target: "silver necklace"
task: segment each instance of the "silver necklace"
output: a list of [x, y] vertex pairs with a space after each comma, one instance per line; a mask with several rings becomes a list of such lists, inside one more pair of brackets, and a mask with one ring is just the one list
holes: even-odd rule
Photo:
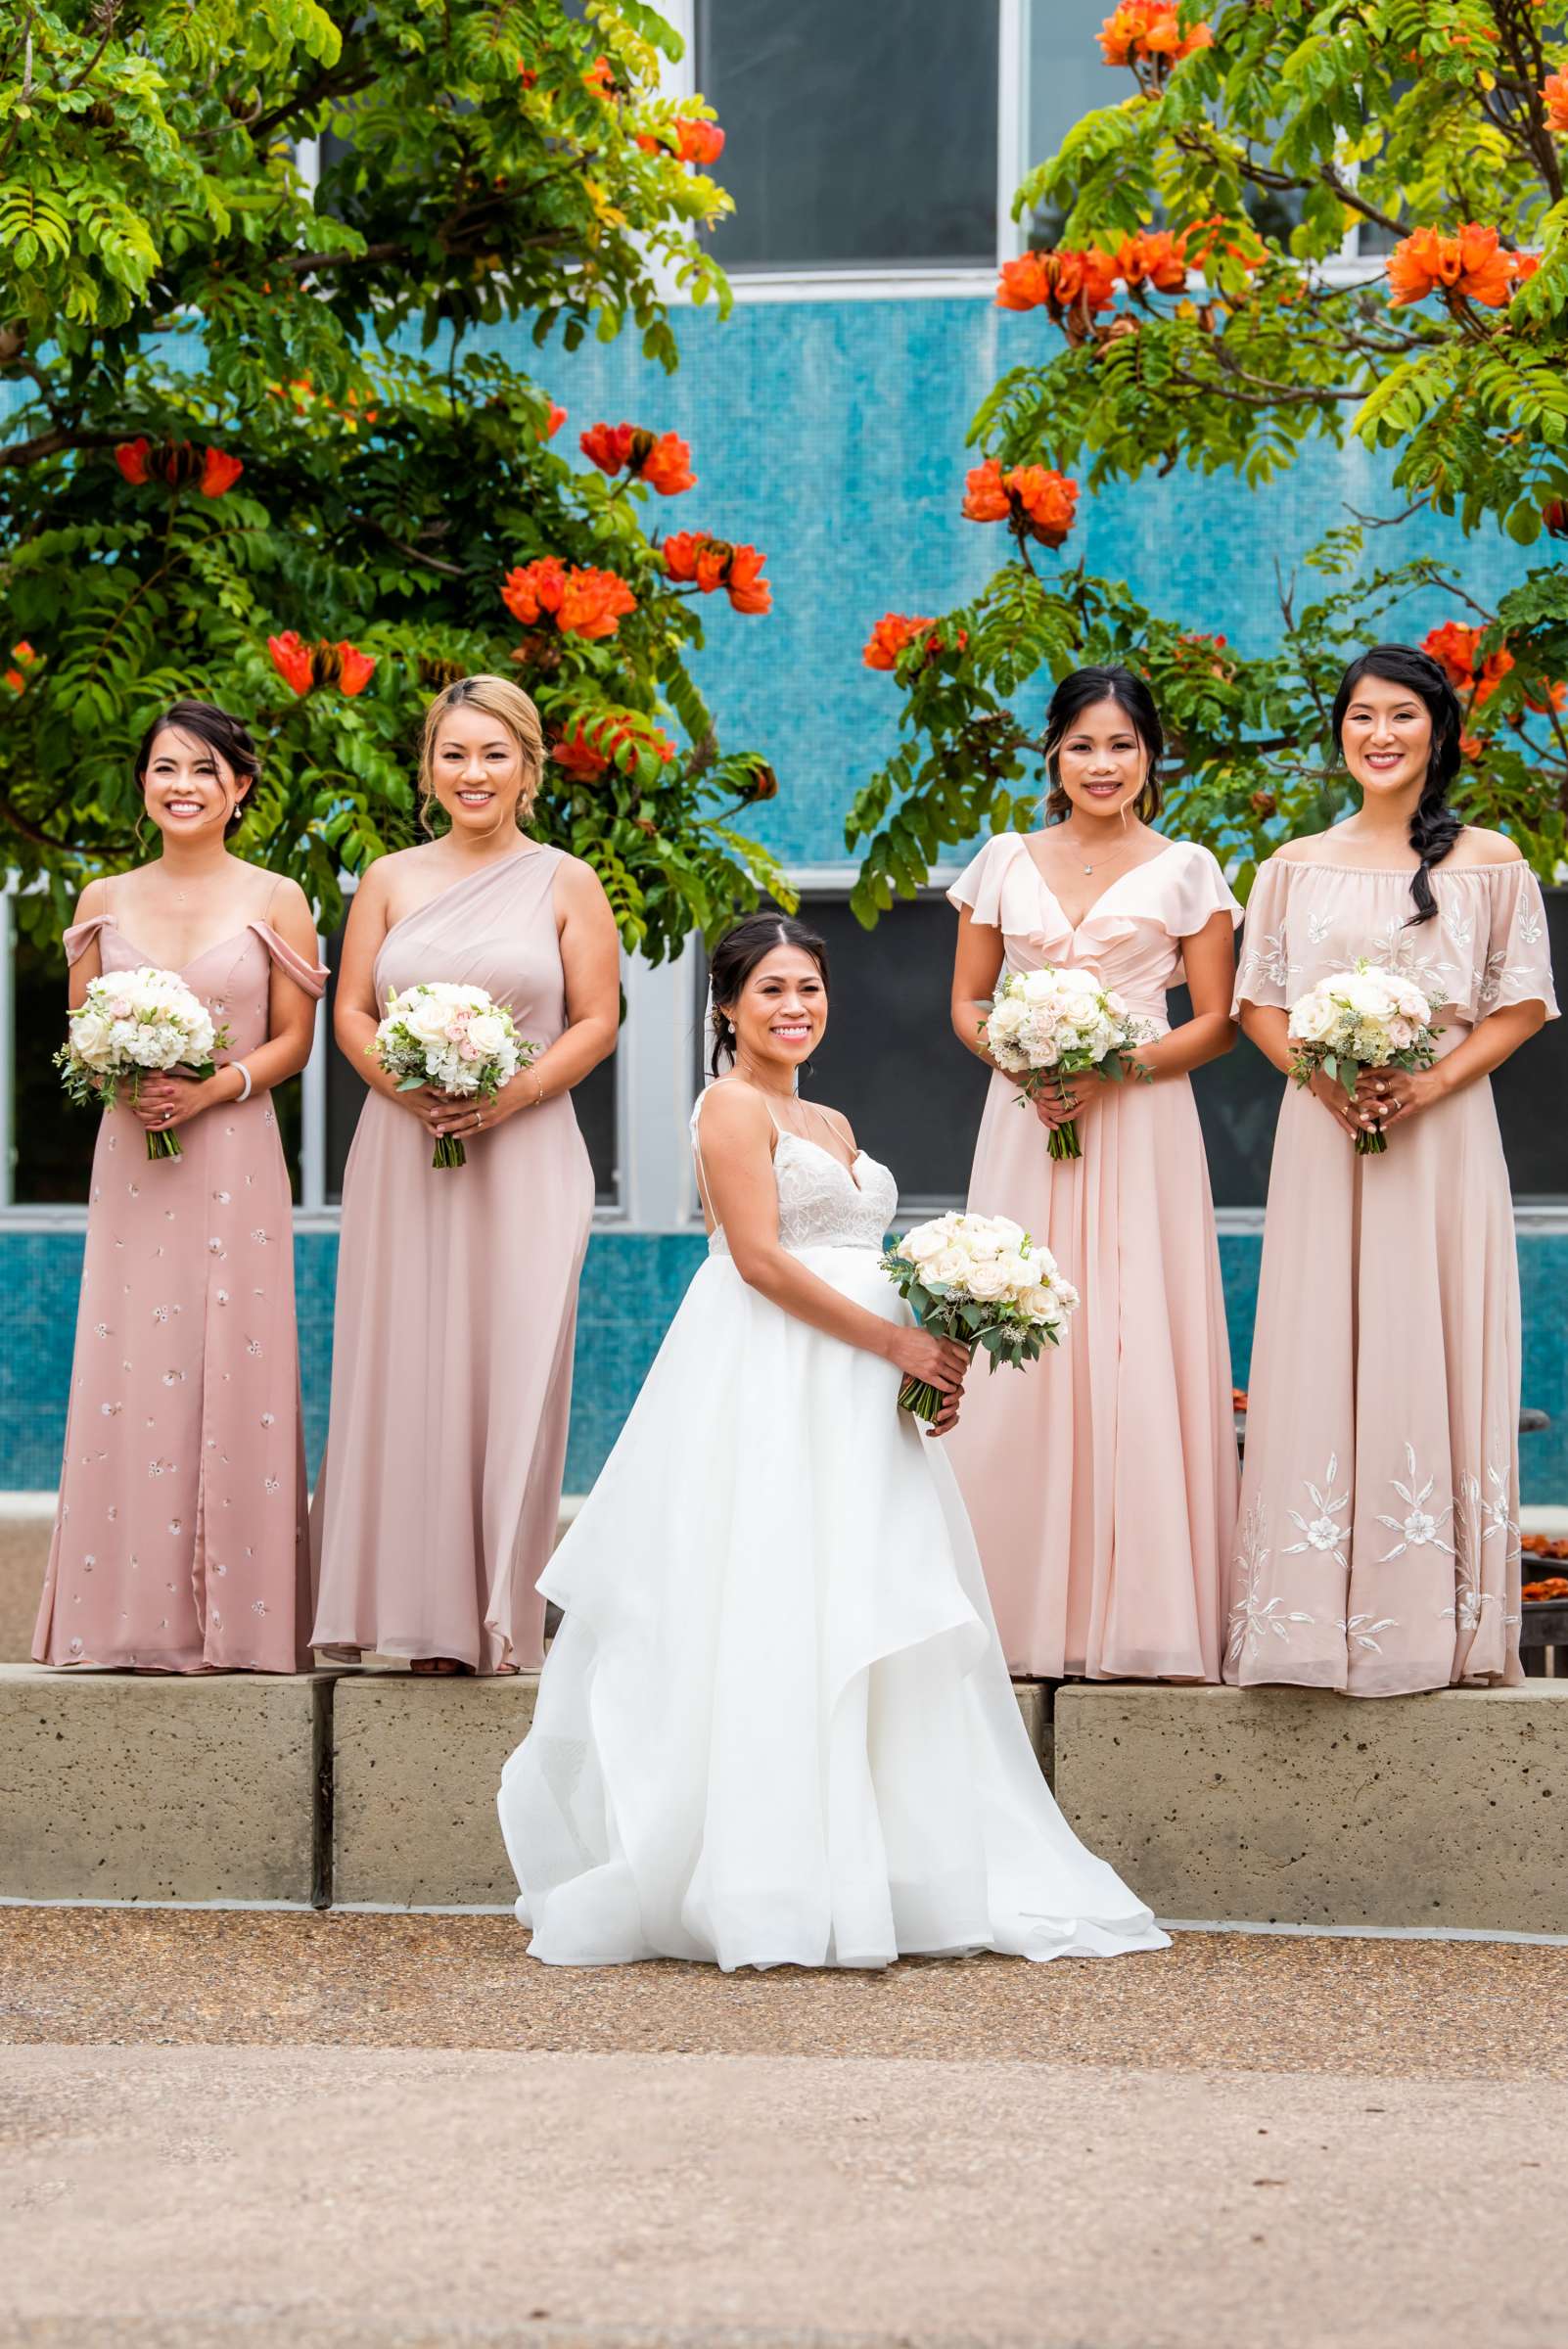
[[[1096, 868], [1095, 862], [1084, 861], [1082, 868], [1084, 875], [1092, 875]], [[1102, 865], [1119, 852], [1111, 851], [1097, 861]], [[1070, 843], [1081, 855], [1082, 850], [1069, 834]], [[1125, 848], [1128, 844], [1124, 842], [1120, 847]]]

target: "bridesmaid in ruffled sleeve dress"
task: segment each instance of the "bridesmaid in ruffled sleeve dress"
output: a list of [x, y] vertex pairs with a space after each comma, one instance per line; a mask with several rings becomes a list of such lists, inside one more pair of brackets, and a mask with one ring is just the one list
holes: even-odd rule
[[[319, 1578], [314, 1645], [350, 1660], [368, 1651], [408, 1659], [414, 1671], [509, 1673], [541, 1663], [544, 1605], [535, 1589], [555, 1539], [568, 1434], [577, 1286], [592, 1219], [593, 1176], [570, 1092], [617, 1044], [620, 940], [606, 893], [590, 865], [524, 832], [542, 772], [543, 738], [532, 701], [508, 679], [479, 675], [449, 685], [427, 713], [421, 767], [427, 815], [438, 801], [448, 821], [440, 836], [377, 860], [361, 880], [346, 929], [335, 1018], [338, 1044], [369, 1086], [345, 1173], [328, 1446], [311, 1516]], [[367, 1054], [389, 994], [430, 980], [484, 986], [540, 1052], [484, 1109], [423, 1088], [403, 1094]], [[432, 1134], [460, 1134], [468, 1163], [456, 1171], [432, 1167]]]
[[[32, 1653], [38, 1663], [175, 1672], [250, 1669], [286, 1673], [309, 1667], [309, 1589], [289, 1183], [271, 1091], [305, 1065], [324, 983], [309, 906], [297, 884], [235, 857], [226, 846], [259, 767], [245, 725], [208, 703], [181, 702], [148, 728], [135, 766], [161, 853], [138, 870], [89, 883], [65, 941], [73, 1009], [97, 976], [152, 964], [181, 976], [231, 1038], [213, 1076], [157, 1075], [102, 1117], [95, 1152], [59, 1508]], [[181, 1156], [148, 1160], [143, 1130], [179, 1131]]]
[[[1354, 1096], [1323, 1074], [1284, 1093], [1271, 1167], [1251, 1373], [1246, 1467], [1231, 1585], [1226, 1680], [1328, 1687], [1363, 1696], [1517, 1681], [1521, 1570], [1517, 1502], [1520, 1310], [1511, 1195], [1488, 1076], [1555, 1014], [1542, 890], [1511, 840], [1462, 821], [1446, 802], [1459, 763], [1460, 706], [1443, 670], [1423, 652], [1379, 645], [1348, 668], [1332, 709], [1335, 739], [1362, 804], [1345, 822], [1283, 846], [1261, 868], [1250, 897], [1235, 1001], [1246, 1034], [1281, 1072], [1289, 1068], [1288, 1008], [1313, 985], [1363, 957], [1416, 980], [1443, 1030], [1430, 1070], [1362, 1072]], [[1387, 1129], [1386, 1153], [1358, 1156], [1354, 1139], [1371, 1126]]]
[[[993, 836], [948, 894], [961, 913], [951, 1004], [955, 1034], [982, 1058], [981, 1011], [1001, 974], [1045, 966], [1087, 968], [1152, 1024], [1153, 1039], [1137, 1055], [1154, 1082], [1081, 1080], [1029, 1109], [1011, 1077], [992, 1073], [968, 1195], [976, 1212], [1009, 1214], [1048, 1246], [1084, 1300], [1060, 1351], [1029, 1373], [971, 1379], [962, 1423], [946, 1440], [979, 1545], [1008, 1665], [1026, 1675], [1219, 1681], [1237, 1478], [1228, 1345], [1208, 1167], [1188, 1072], [1230, 1049], [1234, 930], [1241, 912], [1209, 850], [1153, 832], [1163, 733], [1147, 685], [1124, 668], [1075, 671], [1056, 688], [1045, 727], [1052, 789], [1041, 832]], [[1053, 1161], [1043, 1128], [1072, 1114], [1081, 1128], [1082, 1158]], [[1194, 1016], [1172, 1031], [1167, 991], [1185, 982]]]

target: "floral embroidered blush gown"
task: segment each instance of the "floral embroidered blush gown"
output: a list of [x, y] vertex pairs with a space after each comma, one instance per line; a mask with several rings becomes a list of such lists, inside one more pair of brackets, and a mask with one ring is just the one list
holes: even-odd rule
[[[466, 1166], [434, 1169], [430, 1132], [402, 1107], [372, 1091], [363, 1106], [345, 1174], [328, 1445], [311, 1517], [319, 1573], [314, 1645], [404, 1657], [452, 1657], [483, 1673], [542, 1661], [543, 1604], [534, 1588], [555, 1540], [569, 1424], [577, 1288], [593, 1208], [593, 1174], [568, 1092], [466, 1139]], [[388, 931], [373, 970], [377, 1001], [424, 980], [479, 984], [511, 1008], [521, 1036], [542, 1049], [564, 1033], [568, 1010], [552, 890], [563, 852], [537, 844], [456, 882]]]
[[[1519, 1681], [1520, 1545], [1516, 1519], [1520, 1311], [1510, 1186], [1489, 1082], [1484, 1078], [1389, 1128], [1386, 1153], [1363, 1157], [1309, 1091], [1286, 1084], [1269, 1182], [1249, 1396], [1248, 1437], [1225, 1664], [1227, 1681], [1324, 1686], [1366, 1696]], [[1287, 1008], [1309, 988], [1362, 956], [1408, 973], [1438, 1010], [1440, 1057], [1497, 1007], [1539, 1000], [1555, 1016], [1542, 891], [1524, 863], [1432, 871], [1437, 917], [1412, 928], [1409, 872], [1365, 870], [1275, 857], [1262, 866], [1249, 901], [1235, 1001]]]
[[[32, 1652], [36, 1662], [184, 1672], [248, 1669], [287, 1673], [309, 1667], [309, 1592], [290, 1186], [269, 1093], [256, 1089], [245, 1103], [222, 1103], [179, 1128], [180, 1158], [148, 1160], [143, 1128], [123, 1104], [104, 1114], [96, 1145], [59, 1508]], [[225, 1058], [242, 1059], [267, 1041], [272, 967], [315, 998], [327, 982], [262, 921], [199, 955], [179, 974], [232, 1035]], [[66, 953], [74, 963], [96, 936], [105, 974], [149, 962], [108, 914], [66, 931]]]
[[[1219, 1681], [1237, 1479], [1229, 1353], [1208, 1169], [1191, 1084], [1185, 1077], [1102, 1086], [1082, 1124], [1082, 1159], [1052, 1161], [1045, 1130], [1007, 1077], [992, 1076], [968, 1190], [973, 1212], [1009, 1215], [1049, 1247], [1083, 1300], [1060, 1349], [1028, 1371], [972, 1377], [958, 1427], [945, 1443], [970, 1512], [1008, 1666], [1027, 1675]], [[1215, 857], [1199, 845], [1177, 841], [1112, 882], [1075, 930], [1019, 834], [992, 838], [947, 895], [1002, 936], [1005, 971], [1086, 966], [1165, 1034], [1168, 990], [1181, 982], [1181, 943], [1222, 910], [1241, 917]]]

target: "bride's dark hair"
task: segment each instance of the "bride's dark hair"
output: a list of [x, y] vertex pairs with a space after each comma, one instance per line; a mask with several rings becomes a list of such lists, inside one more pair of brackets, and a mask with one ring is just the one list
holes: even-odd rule
[[1331, 724], [1336, 754], [1343, 760], [1342, 726], [1360, 680], [1368, 674], [1400, 686], [1424, 704], [1432, 724], [1426, 782], [1409, 826], [1409, 841], [1420, 860], [1410, 883], [1415, 908], [1406, 927], [1431, 920], [1437, 911], [1429, 871], [1449, 853], [1463, 827], [1463, 818], [1448, 803], [1448, 794], [1460, 765], [1461, 708], [1453, 686], [1438, 663], [1419, 649], [1400, 644], [1381, 644], [1359, 656], [1345, 670], [1332, 706]]
[[710, 1069], [715, 1078], [718, 1077], [720, 1056], [726, 1052], [733, 1058], [736, 1040], [735, 1028], [724, 1007], [734, 1003], [755, 969], [767, 954], [783, 944], [807, 952], [818, 968], [825, 991], [830, 988], [826, 943], [807, 925], [797, 919], [775, 913], [757, 913], [742, 921], [721, 938], [711, 954], [709, 970], [713, 1038]]

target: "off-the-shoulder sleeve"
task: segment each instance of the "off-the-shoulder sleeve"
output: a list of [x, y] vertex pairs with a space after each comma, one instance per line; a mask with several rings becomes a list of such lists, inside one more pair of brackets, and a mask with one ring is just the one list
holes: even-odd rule
[[968, 908], [975, 922], [1002, 929], [1002, 886], [1005, 875], [1023, 845], [1016, 834], [999, 834], [989, 840], [946, 893], [949, 901], [956, 906]]
[[325, 992], [329, 975], [328, 970], [306, 962], [267, 923], [257, 920], [249, 925], [261, 940], [273, 961], [311, 997], [319, 999]]
[[1216, 856], [1200, 844], [1184, 844], [1183, 851], [1173, 857], [1169, 930], [1172, 937], [1184, 939], [1196, 935], [1221, 910], [1228, 913], [1234, 926], [1240, 926], [1244, 911], [1229, 888]]
[[1544, 1003], [1548, 1019], [1559, 1016], [1552, 981], [1546, 912], [1541, 886], [1532, 870], [1521, 860], [1489, 869], [1490, 934], [1486, 961], [1477, 991], [1477, 1013], [1482, 1016], [1502, 1006], [1535, 1001]]
[[1236, 1017], [1244, 1004], [1288, 1009], [1289, 962], [1285, 928], [1289, 863], [1271, 856], [1258, 869], [1245, 910], [1243, 936], [1230, 1016]]
[[63, 944], [68, 963], [73, 965], [94, 942], [105, 926], [112, 923], [112, 917], [106, 915], [91, 918], [67, 928], [63, 935]]

